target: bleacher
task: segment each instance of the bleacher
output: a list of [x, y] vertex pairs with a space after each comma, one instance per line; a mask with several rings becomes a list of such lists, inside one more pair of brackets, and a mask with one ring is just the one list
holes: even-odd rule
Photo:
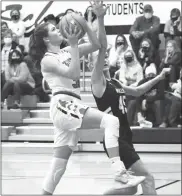
[[[53, 126], [51, 121], [49, 117], [49, 103], [35, 103], [35, 97], [27, 95], [21, 99], [21, 110], [2, 110], [2, 114], [1, 129], [2, 135], [1, 139], [3, 143], [3, 152], [24, 152], [25, 147], [28, 147], [29, 151], [32, 152], [37, 148], [39, 152], [51, 152], [53, 144]], [[181, 152], [181, 128], [167, 128], [163, 129], [155, 128], [148, 128], [132, 127], [133, 135], [133, 141], [137, 151], [142, 152], [170, 152]], [[103, 129], [89, 129], [85, 130], [79, 130], [79, 142], [77, 150], [80, 151], [103, 151], [102, 143], [103, 139], [104, 131]], [[81, 83], [82, 91], [81, 96], [84, 103], [92, 107], [96, 108], [96, 104], [94, 99], [91, 93], [90, 84], [90, 80], [91, 73], [85, 73], [85, 86], [84, 88], [82, 76], [81, 77]], [[158, 148], [155, 148], [157, 144]]]

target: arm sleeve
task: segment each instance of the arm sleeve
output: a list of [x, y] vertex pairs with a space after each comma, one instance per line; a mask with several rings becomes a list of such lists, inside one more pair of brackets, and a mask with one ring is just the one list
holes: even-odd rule
[[160, 19], [158, 17], [154, 17], [153, 20], [153, 28], [150, 28], [144, 31], [146, 33], [153, 34], [161, 32], [160, 31]]
[[136, 18], [135, 22], [134, 23], [131, 27], [129, 33], [130, 31], [130, 35], [133, 31], [137, 31], [138, 30], [138, 26], [139, 22], [138, 23], [139, 19], [140, 18]]
[[9, 80], [11, 77], [9, 71], [9, 66], [6, 66], [5, 69], [5, 80]]
[[182, 32], [178, 30], [178, 26], [174, 26], [174, 35], [177, 36], [182, 36]]
[[171, 59], [168, 59], [168, 64], [171, 65], [176, 65], [181, 63], [181, 53], [179, 52], [175, 54], [174, 55]]

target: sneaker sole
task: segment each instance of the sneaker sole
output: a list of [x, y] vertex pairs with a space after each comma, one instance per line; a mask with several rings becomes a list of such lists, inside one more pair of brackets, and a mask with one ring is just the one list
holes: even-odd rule
[[116, 179], [114, 180], [117, 182], [122, 183], [120, 185], [122, 186], [115, 189], [120, 189], [125, 188], [134, 187], [138, 185], [146, 179], [145, 177], [142, 178], [141, 176], [141, 179], [134, 183], [131, 183], [130, 179], [129, 181], [128, 179], [128, 183], [124, 184], [123, 182]]

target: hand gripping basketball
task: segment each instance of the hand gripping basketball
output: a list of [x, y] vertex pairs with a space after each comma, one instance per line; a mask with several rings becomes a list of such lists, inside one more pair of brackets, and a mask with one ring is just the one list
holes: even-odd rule
[[61, 20], [59, 24], [59, 28], [61, 33], [64, 38], [67, 38], [67, 34], [66, 36], [64, 29], [67, 28], [67, 29], [70, 28], [70, 24], [71, 26], [71, 28], [74, 29], [76, 25], [77, 27], [77, 32], [74, 33], [76, 34], [78, 39], [81, 39], [85, 34], [87, 30], [87, 25], [85, 19], [83, 17], [76, 13], [69, 13], [71, 14], [66, 14]]
[[81, 30], [78, 31], [78, 27], [76, 26], [73, 27], [72, 24], [70, 24], [63, 29], [64, 33], [65, 34], [67, 38], [66, 41], [71, 45], [69, 46], [73, 46], [78, 45], [78, 34], [79, 34]]

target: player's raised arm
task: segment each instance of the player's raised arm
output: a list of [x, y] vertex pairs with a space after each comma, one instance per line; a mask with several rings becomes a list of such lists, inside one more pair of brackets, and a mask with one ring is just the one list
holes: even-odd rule
[[104, 23], [104, 17], [106, 13], [107, 9], [107, 7], [105, 8], [104, 9], [103, 2], [97, 2], [93, 5], [93, 10], [96, 15], [97, 15], [98, 21], [98, 38], [100, 42], [101, 46], [101, 47], [99, 50], [98, 58], [97, 58], [92, 74], [91, 80], [92, 84], [92, 88], [94, 95], [98, 97], [102, 96], [102, 90], [101, 88], [106, 86], [106, 82], [103, 72], [105, 62], [105, 58], [107, 47], [107, 40]]

